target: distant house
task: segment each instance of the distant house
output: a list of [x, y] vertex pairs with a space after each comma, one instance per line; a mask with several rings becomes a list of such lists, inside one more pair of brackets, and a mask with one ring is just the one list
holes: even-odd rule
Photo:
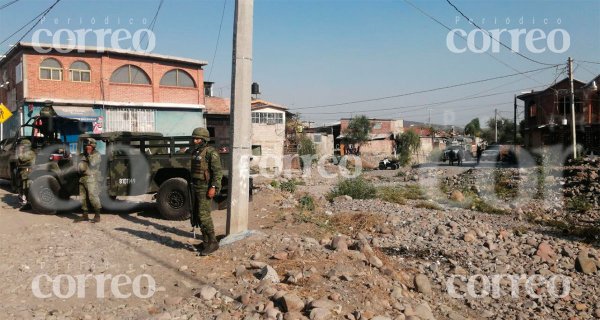
[[[275, 170], [282, 170], [283, 166], [284, 144], [286, 137], [287, 108], [283, 106], [263, 100], [256, 99], [251, 101], [252, 117], [252, 158], [251, 165], [255, 166], [262, 165], [267, 168]], [[231, 142], [230, 133], [230, 100], [223, 98], [210, 95], [210, 90], [206, 89], [205, 104], [206, 108], [205, 117], [206, 124], [214, 144], [217, 148], [228, 148]], [[205, 84], [205, 87], [209, 88], [211, 84]]]
[[340, 122], [336, 122], [336, 123], [325, 125], [319, 127], [309, 128], [304, 128], [303, 131], [304, 136], [310, 139], [315, 145], [316, 153], [319, 158], [325, 156], [332, 156], [337, 153], [339, 153], [339, 144], [336, 148], [335, 141], [335, 137], [340, 136]]
[[[369, 135], [369, 141], [360, 145], [360, 153], [365, 155], [382, 156], [391, 156], [395, 154], [395, 137], [403, 131], [403, 120], [389, 119], [368, 119], [371, 125], [371, 129]], [[345, 142], [345, 133], [351, 120], [350, 118], [344, 118], [340, 120], [340, 126], [341, 134], [336, 137], [336, 144], [340, 144], [341, 153], [342, 155], [348, 153], [349, 148], [355, 147]]]
[[[568, 145], [572, 142], [571, 126], [572, 122], [569, 79], [565, 78], [552, 86], [540, 91], [535, 91], [517, 96], [520, 100], [524, 101], [525, 107], [524, 120], [521, 130], [523, 135], [525, 147], [534, 148], [559, 144]], [[587, 84], [578, 80], [574, 80], [576, 137], [578, 144], [582, 144], [588, 150], [600, 148], [600, 141], [598, 141], [599, 127], [598, 102], [598, 93], [597, 86], [594, 90], [594, 81], [597, 81], [599, 77]]]

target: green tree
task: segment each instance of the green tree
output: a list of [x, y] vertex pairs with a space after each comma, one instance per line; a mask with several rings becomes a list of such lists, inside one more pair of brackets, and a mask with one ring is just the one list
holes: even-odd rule
[[398, 156], [400, 162], [403, 166], [409, 164], [411, 159], [411, 155], [418, 150], [421, 144], [420, 137], [415, 131], [409, 130], [397, 136], [396, 141], [396, 148]]
[[345, 142], [359, 145], [369, 140], [369, 135], [371, 128], [371, 124], [369, 120], [365, 115], [361, 115], [352, 118], [349, 123], [344, 133], [345, 139], [344, 137]]
[[473, 136], [477, 137], [481, 136], [482, 130], [481, 130], [479, 118], [474, 118], [465, 126], [464, 131], [465, 135]]
[[[298, 153], [300, 157], [301, 165], [303, 169], [310, 165], [311, 162], [317, 162], [316, 153], [316, 147], [312, 140], [306, 136], [302, 136], [298, 144]], [[309, 159], [312, 159], [308, 163], [304, 163]]]
[[[522, 143], [522, 139], [519, 133], [517, 135], [517, 142], [513, 141], [514, 139], [514, 134], [515, 126], [513, 121], [507, 118], [500, 117], [497, 119], [498, 141], [499, 144], [518, 144]], [[496, 123], [494, 118], [490, 118], [487, 122], [488, 129], [483, 130], [483, 138], [490, 143], [495, 143], [495, 131]]]

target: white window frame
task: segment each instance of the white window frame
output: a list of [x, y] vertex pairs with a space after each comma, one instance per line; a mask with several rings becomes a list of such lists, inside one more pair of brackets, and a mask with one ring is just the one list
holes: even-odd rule
[[156, 131], [155, 111], [154, 109], [132, 108], [111, 108], [106, 110], [106, 131], [120, 131], [143, 132], [152, 132]]

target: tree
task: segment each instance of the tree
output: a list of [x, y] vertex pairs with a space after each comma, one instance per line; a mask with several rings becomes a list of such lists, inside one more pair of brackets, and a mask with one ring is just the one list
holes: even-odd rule
[[464, 131], [465, 135], [473, 136], [477, 137], [481, 136], [481, 131], [479, 118], [474, 118], [465, 126]]
[[301, 136], [298, 146], [298, 152], [300, 159], [301, 165], [303, 169], [309, 167], [312, 162], [316, 162], [317, 160], [315, 156], [316, 154], [316, 147], [312, 140], [305, 136]]
[[344, 137], [345, 142], [359, 145], [369, 140], [369, 135], [371, 128], [371, 124], [369, 120], [365, 115], [361, 115], [352, 118], [349, 122], [348, 126], [344, 132], [345, 138]]
[[[507, 118], [501, 117], [497, 119], [498, 137], [498, 144], [520, 144], [522, 141], [521, 135], [517, 133], [517, 142], [513, 141], [514, 139], [514, 134], [515, 126], [513, 121]], [[487, 122], [488, 128], [483, 131], [483, 138], [490, 143], [495, 143], [495, 130], [496, 124], [494, 118], [490, 118]]]
[[421, 141], [420, 142], [420, 137], [414, 130], [409, 130], [397, 136], [396, 141], [396, 148], [399, 160], [402, 165], [405, 165], [409, 163], [411, 158], [411, 154], [415, 152], [419, 149]]

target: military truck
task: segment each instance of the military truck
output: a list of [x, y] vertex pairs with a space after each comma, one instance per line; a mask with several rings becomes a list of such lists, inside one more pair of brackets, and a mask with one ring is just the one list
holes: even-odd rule
[[[188, 181], [190, 180], [191, 152], [193, 144], [191, 136], [176, 136], [166, 137], [159, 133], [117, 132], [98, 134], [84, 134], [79, 137], [77, 150], [83, 150], [84, 141], [89, 138], [94, 138], [97, 143], [97, 149], [101, 154], [101, 172], [100, 176], [102, 206], [107, 210], [126, 210], [131, 203], [115, 199], [118, 197], [155, 194], [158, 210], [163, 217], [170, 220], [186, 220], [190, 214], [190, 201]], [[30, 175], [32, 181], [29, 198], [35, 212], [51, 213], [76, 209], [80, 203], [69, 198], [79, 194], [77, 165], [78, 161], [78, 154], [73, 153], [68, 164], [64, 163], [51, 166], [36, 166]], [[229, 154], [220, 150], [223, 170], [222, 190], [214, 199], [214, 207], [225, 208], [228, 190], [228, 172]], [[248, 187], [252, 190], [252, 179]]]

